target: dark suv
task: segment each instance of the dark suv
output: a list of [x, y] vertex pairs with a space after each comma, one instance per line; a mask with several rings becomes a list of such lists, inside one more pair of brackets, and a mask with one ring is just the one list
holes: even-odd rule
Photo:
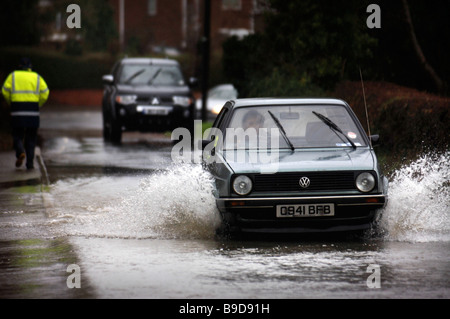
[[188, 86], [185, 81], [178, 62], [170, 59], [144, 58], [124, 58], [116, 63], [113, 68], [111, 74], [103, 76], [104, 89], [102, 105], [103, 117], [103, 131], [104, 139], [113, 143], [121, 143], [122, 131], [161, 132], [172, 130], [178, 127], [191, 127], [195, 110], [195, 101], [190, 87], [196, 82], [192, 78]]

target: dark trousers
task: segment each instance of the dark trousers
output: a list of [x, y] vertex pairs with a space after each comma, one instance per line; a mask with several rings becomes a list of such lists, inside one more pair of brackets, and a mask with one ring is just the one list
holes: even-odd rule
[[33, 168], [34, 164], [35, 149], [37, 138], [37, 134], [38, 128], [28, 127], [13, 127], [12, 131], [14, 148], [16, 152], [16, 158], [22, 153], [26, 153], [26, 168]]

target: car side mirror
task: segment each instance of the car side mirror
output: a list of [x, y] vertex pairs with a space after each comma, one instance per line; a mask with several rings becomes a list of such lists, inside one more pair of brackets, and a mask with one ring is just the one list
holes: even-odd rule
[[372, 146], [376, 146], [380, 144], [379, 141], [379, 135], [377, 134], [375, 135], [370, 135], [370, 139]]
[[114, 76], [109, 74], [110, 75], [104, 75], [102, 78], [103, 83], [106, 84], [112, 84], [114, 81]]

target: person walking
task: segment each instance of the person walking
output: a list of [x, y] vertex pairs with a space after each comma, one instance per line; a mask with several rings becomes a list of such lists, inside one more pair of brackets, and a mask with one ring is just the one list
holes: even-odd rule
[[32, 71], [32, 66], [30, 58], [22, 58], [19, 65], [19, 69], [10, 73], [6, 79], [2, 88], [2, 93], [11, 110], [13, 144], [16, 154], [16, 162], [15, 166], [19, 169], [22, 165], [26, 157], [26, 165], [27, 169], [34, 169], [34, 163], [35, 149], [37, 138], [37, 134], [40, 122], [40, 118], [39, 109], [44, 105], [48, 98], [49, 94], [49, 89], [43, 78], [37, 73]]

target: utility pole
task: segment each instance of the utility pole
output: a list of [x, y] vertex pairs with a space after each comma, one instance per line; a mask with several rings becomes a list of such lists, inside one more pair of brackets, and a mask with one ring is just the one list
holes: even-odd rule
[[209, 71], [210, 49], [210, 27], [211, 5], [210, 0], [204, 0], [204, 34], [202, 40], [203, 49], [202, 56], [203, 57], [202, 62], [202, 121], [206, 121], [207, 115], [207, 97], [209, 78]]
[[124, 52], [125, 44], [124, 46], [125, 20], [125, 0], [119, 0], [119, 37], [120, 49], [122, 53]]

